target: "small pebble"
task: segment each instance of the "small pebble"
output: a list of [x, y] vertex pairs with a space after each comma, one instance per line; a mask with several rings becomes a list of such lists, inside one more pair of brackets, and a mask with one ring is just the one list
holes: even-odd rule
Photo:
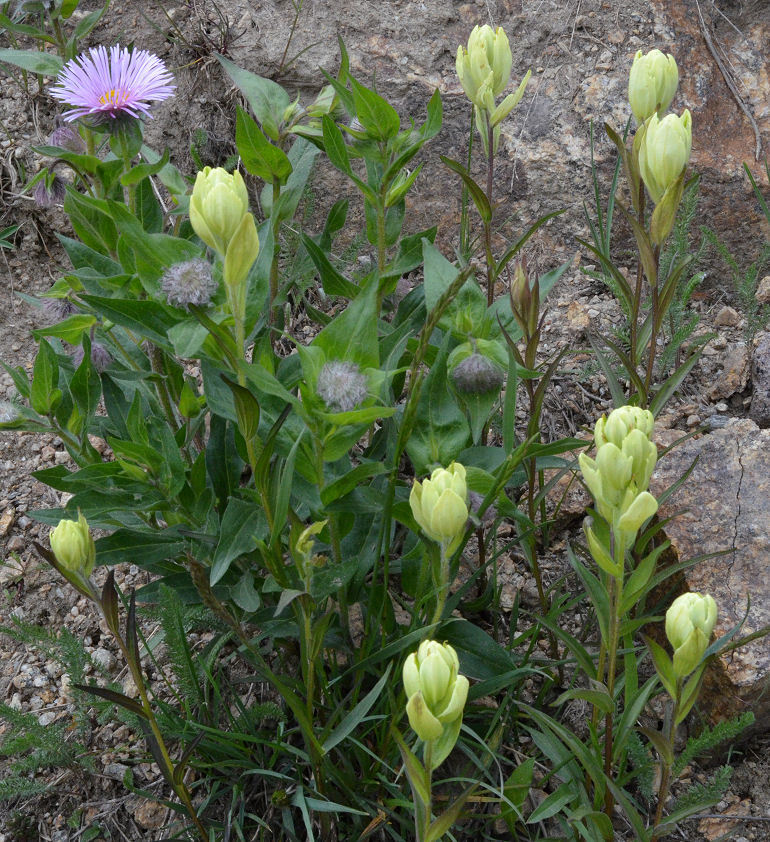
[[91, 654], [91, 658], [96, 665], [102, 669], [107, 670], [111, 669], [115, 662], [114, 654], [105, 649], [100, 647]]
[[717, 314], [715, 321], [715, 325], [720, 326], [726, 326], [733, 327], [738, 325], [740, 321], [740, 315], [735, 309], [729, 306], [724, 306]]
[[39, 716], [38, 721], [41, 726], [45, 727], [51, 724], [56, 718], [56, 713], [53, 711], [46, 711]]
[[692, 414], [687, 417], [686, 421], [687, 427], [695, 427], [701, 423], [700, 417], [696, 414]]

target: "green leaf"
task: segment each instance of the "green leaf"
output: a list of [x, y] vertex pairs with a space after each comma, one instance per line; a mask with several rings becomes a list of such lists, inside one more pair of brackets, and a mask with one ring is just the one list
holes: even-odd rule
[[75, 314], [62, 321], [57, 324], [32, 331], [34, 337], [38, 340], [44, 336], [55, 337], [63, 340], [73, 345], [80, 345], [83, 334], [89, 332], [91, 327], [97, 322], [96, 318], [90, 314]]
[[231, 496], [220, 525], [220, 538], [214, 555], [210, 572], [210, 582], [213, 587], [225, 574], [234, 560], [240, 556], [252, 551], [257, 545], [257, 540], [261, 537], [266, 522], [260, 508], [253, 503], [242, 500]]
[[476, 789], [475, 784], [464, 791], [446, 811], [439, 816], [431, 823], [425, 836], [425, 842], [438, 842], [452, 827], [456, 823], [463, 817], [463, 810], [468, 799]]
[[297, 138], [293, 144], [288, 154], [288, 160], [292, 169], [280, 194], [276, 208], [272, 208], [272, 185], [266, 185], [261, 194], [262, 207], [265, 213], [281, 221], [293, 218], [299, 203], [304, 193], [315, 163], [316, 158], [320, 152], [317, 146], [303, 138]]
[[279, 127], [283, 120], [283, 115], [290, 102], [289, 95], [280, 85], [273, 81], [243, 69], [221, 55], [216, 55], [218, 60], [232, 80], [244, 94], [255, 116], [262, 126], [262, 129], [270, 139], [277, 142], [279, 138]]
[[449, 338], [448, 334], [439, 355], [433, 364], [423, 386], [413, 427], [406, 443], [406, 450], [418, 475], [426, 473], [437, 464], [445, 466], [455, 459], [461, 450], [469, 444], [470, 429], [464, 414], [453, 398], [447, 386], [447, 347]]
[[167, 148], [160, 159], [153, 163], [142, 163], [134, 166], [129, 170], [121, 175], [120, 182], [123, 186], [129, 186], [134, 185], [146, 178], [159, 172], [168, 163], [170, 154]]
[[341, 131], [334, 121], [329, 116], [324, 115], [322, 119], [323, 138], [324, 148], [329, 159], [333, 166], [350, 176], [352, 172], [347, 147]]
[[97, 564], [109, 566], [126, 561], [144, 566], [175, 558], [184, 550], [185, 540], [172, 529], [164, 530], [140, 531], [132, 529], [121, 528], [109, 535], [98, 539], [95, 543]]
[[319, 347], [325, 352], [327, 360], [342, 360], [355, 362], [362, 368], [379, 368], [379, 351], [377, 321], [377, 292], [376, 285], [370, 284], [367, 289], [360, 293], [350, 305], [315, 337], [312, 344]]
[[259, 403], [250, 390], [229, 379], [226, 375], [222, 374], [222, 378], [231, 390], [233, 394], [234, 405], [239, 429], [244, 438], [248, 441], [254, 440], [258, 434], [260, 415]]
[[0, 51], [0, 62], [4, 62], [34, 73], [54, 77], [60, 74], [64, 65], [61, 58], [50, 53], [34, 50], [22, 50], [3, 48]]
[[350, 77], [351, 85], [356, 112], [359, 121], [369, 135], [381, 141], [385, 141], [397, 135], [400, 129], [400, 118], [397, 112], [383, 97], [362, 85], [352, 77]]
[[401, 734], [395, 726], [391, 724], [391, 733], [394, 737], [398, 745], [406, 773], [415, 799], [424, 811], [431, 800], [429, 780], [426, 770], [406, 744]]
[[326, 754], [348, 737], [363, 720], [380, 696], [390, 674], [392, 664], [389, 664], [382, 676], [371, 690], [353, 709], [346, 714], [342, 720], [322, 743], [323, 751]]
[[514, 835], [516, 825], [521, 817], [521, 809], [528, 795], [533, 782], [535, 757], [529, 757], [516, 768], [505, 782], [503, 790], [504, 799], [501, 800], [500, 811], [501, 817], [505, 822], [510, 832]]
[[91, 685], [73, 684], [74, 687], [84, 692], [107, 700], [146, 720], [147, 715], [139, 702], [119, 692], [105, 688]]
[[650, 650], [656, 671], [664, 687], [673, 700], [676, 696], [677, 679], [673, 666], [673, 662], [664, 649], [657, 643], [649, 637], [643, 636], [644, 641]]
[[663, 761], [669, 766], [672, 764], [674, 759], [673, 748], [670, 743], [661, 732], [647, 727], [639, 727], [638, 730], [647, 737], [652, 744]]
[[321, 491], [321, 500], [326, 507], [336, 500], [350, 493], [364, 480], [387, 472], [386, 466], [381, 462], [363, 462], [332, 483], [324, 487]]
[[80, 194], [70, 186], [68, 186], [63, 208], [69, 217], [75, 231], [85, 245], [103, 254], [113, 254], [116, 248], [118, 236], [117, 228], [110, 214], [107, 201]]
[[488, 225], [491, 222], [493, 213], [488, 197], [483, 189], [472, 177], [465, 167], [459, 162], [440, 154], [441, 161], [450, 169], [459, 175], [467, 188], [472, 199], [484, 223]]
[[81, 436], [90, 429], [91, 422], [96, 412], [101, 396], [101, 380], [91, 360], [91, 343], [88, 337], [84, 335], [83, 340], [84, 357], [69, 382], [69, 390], [74, 404], [78, 411], [77, 425], [67, 424], [76, 435]]
[[58, 376], [59, 370], [56, 354], [51, 346], [45, 339], [41, 339], [33, 370], [33, 377], [30, 398], [31, 405], [35, 412], [41, 415], [46, 415], [54, 410], [61, 397], [61, 391], [55, 388], [58, 384]]
[[688, 679], [682, 690], [679, 706], [675, 720], [675, 726], [681, 723], [686, 717], [698, 698], [703, 681], [704, 674], [707, 662], [703, 661], [696, 669]]
[[361, 290], [359, 286], [345, 278], [332, 264], [320, 246], [306, 234], [300, 233], [301, 239], [308, 254], [318, 270], [323, 290], [327, 295], [344, 297], [350, 299], [355, 299]]
[[261, 178], [265, 181], [272, 183], [275, 179], [283, 184], [292, 172], [292, 166], [286, 154], [277, 146], [271, 144], [252, 117], [247, 114], [241, 107], [237, 105], [236, 132], [236, 144], [244, 166], [248, 172]]
[[612, 713], [615, 708], [614, 701], [605, 688], [601, 689], [588, 689], [576, 688], [564, 692], [551, 704], [555, 706], [560, 706], [565, 702], [572, 699], [578, 699], [585, 700], [605, 714]]
[[130, 330], [139, 336], [149, 339], [168, 351], [172, 350], [167, 337], [167, 332], [176, 322], [175, 316], [167, 309], [160, 304], [150, 300], [136, 300], [109, 298], [90, 295], [84, 295], [83, 300], [92, 306], [104, 316]]
[[606, 591], [601, 583], [580, 561], [568, 545], [568, 557], [573, 568], [577, 573], [587, 592], [596, 612], [603, 640], [607, 641], [609, 632], [609, 618], [610, 614], [609, 599]]
[[571, 785], [564, 783], [559, 786], [556, 790], [545, 798], [526, 820], [526, 824], [534, 824], [544, 820], [553, 816], [557, 813], [567, 804], [575, 798], [575, 793]]
[[461, 672], [473, 678], [480, 680], [492, 679], [519, 666], [518, 661], [482, 629], [468, 621], [456, 618], [450, 618], [441, 627], [440, 638], [451, 644], [457, 651], [461, 664]]

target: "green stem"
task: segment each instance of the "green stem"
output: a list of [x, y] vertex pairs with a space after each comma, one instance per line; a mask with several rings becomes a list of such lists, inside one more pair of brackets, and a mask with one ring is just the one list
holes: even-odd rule
[[[637, 346], [638, 326], [638, 322], [641, 304], [642, 289], [643, 269], [641, 258], [638, 258], [637, 265], [637, 272], [630, 326], [630, 359], [635, 371], [638, 364]], [[639, 200], [639, 224], [644, 225], [645, 200], [644, 183], [640, 181]]]
[[[484, 231], [487, 271], [487, 305], [492, 306], [494, 299], [494, 288], [496, 269], [492, 251], [492, 220], [484, 225]], [[494, 173], [493, 134], [493, 128], [489, 125], [487, 131], [488, 149], [486, 194], [490, 207], [493, 207], [493, 177]]]
[[[662, 771], [660, 785], [658, 791], [656, 811], [651, 842], [657, 842], [661, 835], [655, 832], [655, 828], [660, 824], [672, 781], [671, 776], [671, 764], [667, 763], [665, 759], [661, 757]], [[673, 756], [675, 733], [675, 724], [679, 709], [683, 682], [683, 678], [677, 677], [676, 696], [668, 706], [664, 722], [664, 737], [671, 748], [671, 753]]]
[[440, 622], [446, 603], [449, 587], [449, 566], [450, 556], [448, 555], [446, 545], [442, 543], [440, 547], [439, 577], [438, 586], [437, 604], [431, 621], [431, 625]]
[[269, 323], [271, 326], [278, 323], [275, 310], [275, 302], [278, 296], [279, 266], [279, 257], [280, 253], [279, 240], [279, 215], [275, 212], [281, 189], [279, 178], [274, 178], [272, 184], [272, 199], [271, 222], [271, 229], [273, 237], [273, 253], [270, 270], [269, 287]]
[[[619, 576], [612, 576], [609, 580], [609, 627], [607, 651], [607, 680], [606, 685], [609, 696], [614, 702], [614, 689], [616, 674], [620, 624], [620, 608], [622, 604], [624, 567], [625, 559], [624, 543], [612, 532], [613, 557], [621, 572]], [[613, 710], [605, 715], [604, 756], [604, 772], [608, 779], [612, 779], [613, 731]], [[614, 805], [614, 798], [608, 786], [605, 793], [605, 813], [611, 821]]]
[[416, 831], [417, 842], [423, 842], [427, 837], [431, 823], [432, 815], [432, 764], [433, 740], [429, 740], [425, 743], [423, 759], [426, 776], [425, 784], [428, 795], [428, 800], [422, 809], [415, 805]]
[[[135, 663], [129, 652], [126, 642], [120, 635], [113, 631], [114, 636], [120, 648], [138, 691], [142, 707], [164, 763], [168, 777], [173, 780], [175, 765], [172, 761], [149, 699], [139, 663]], [[198, 817], [197, 812], [192, 802], [190, 794], [184, 780], [172, 784], [175, 793], [186, 809], [202, 842], [209, 842], [209, 833]], [[108, 627], [111, 626], [98, 599], [97, 604]]]
[[157, 375], [156, 386], [156, 391], [165, 415], [173, 431], [176, 432], [177, 426], [177, 419], [167, 386], [166, 379], [167, 375], [164, 368], [163, 352], [153, 343], [149, 343], [149, 358], [153, 372]]
[[662, 319], [663, 314], [659, 313], [659, 294], [657, 280], [660, 258], [660, 246], [656, 246], [654, 250], [654, 256], [656, 280], [655, 284], [650, 283], [652, 298], [652, 327], [651, 331], [648, 361], [645, 382], [645, 388], [647, 395], [649, 395], [654, 369], [656, 351], [657, 337]]

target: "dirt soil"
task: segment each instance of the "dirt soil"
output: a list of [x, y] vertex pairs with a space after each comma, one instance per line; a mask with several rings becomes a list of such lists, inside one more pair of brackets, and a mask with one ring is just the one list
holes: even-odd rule
[[[547, 169], [558, 162], [524, 155], [523, 150], [550, 143], [554, 127], [580, 98], [588, 68], [597, 68], [605, 51], [627, 63], [636, 47], [666, 46], [674, 34], [661, 31], [647, 1], [609, 2], [602, 0], [507, 0], [460, 3], [455, 0], [371, 2], [356, 0], [332, 8], [326, 0], [306, 0], [287, 59], [308, 48], [276, 78], [305, 97], [316, 93], [319, 65], [335, 71], [338, 62], [337, 33], [346, 40], [355, 72], [368, 82], [375, 69], [380, 90], [398, 101], [402, 115], [420, 116], [435, 85], [444, 92], [445, 130], [428, 151], [417, 197], [410, 210], [414, 230], [438, 220], [440, 244], [450, 253], [457, 233], [457, 185], [438, 164], [438, 152], [461, 159], [466, 141], [467, 107], [454, 74], [454, 52], [475, 23], [503, 23], [512, 35], [515, 74], [530, 66], [543, 77], [541, 96], [527, 94], [508, 138], [497, 179], [499, 194], [511, 208], [512, 227], [567, 204], [572, 210], [534, 242], [532, 253], [544, 269], [575, 254], [574, 235], [586, 233], [579, 211], [583, 198], [590, 200], [586, 114], [581, 150], [545, 188]], [[91, 43], [131, 43], [159, 54], [176, 72], [178, 95], [155, 109], [146, 139], [154, 148], [171, 147], [172, 158], [184, 172], [195, 171], [189, 149], [195, 128], [205, 128], [208, 138], [202, 157], [214, 166], [233, 152], [235, 93], [212, 54], [227, 51], [237, 63], [263, 75], [276, 77], [290, 29], [294, 8], [288, 0], [217, 0], [114, 1]], [[0, 360], [32, 370], [35, 348], [29, 332], [44, 323], [45, 313], [27, 299], [47, 290], [66, 267], [56, 234], [71, 232], [61, 208], [41, 208], [21, 190], [25, 182], [44, 162], [30, 147], [45, 142], [54, 127], [56, 104], [31, 81], [27, 92], [18, 74], [4, 78], [0, 110], [0, 227], [19, 223], [13, 250], [0, 252]], [[60, 504], [59, 495], [30, 476], [35, 469], [71, 463], [60, 439], [5, 431], [0, 436], [0, 625], [7, 626], [15, 618], [56, 631], [65, 627], [84, 640], [94, 663], [120, 681], [125, 678], [115, 647], [89, 607], [35, 556], [31, 541], [47, 541], [47, 531], [28, 512]], [[88, 745], [98, 774], [50, 771], [51, 797], [24, 798], [0, 812], [0, 840], [76, 840], [91, 825], [102, 828], [99, 840], [155, 840], [171, 820], [166, 809], [126, 792], [121, 782], [127, 764], [133, 766], [137, 785], [161, 792], [156, 768], [147, 762], [125, 727], [93, 722]], [[716, 415], [744, 415], [751, 392], [745, 374], [748, 355], [745, 313], [725, 314], [724, 305], [739, 306], [727, 284], [711, 284], [693, 302], [701, 318], [700, 332], [715, 332], [703, 358], [667, 414], [663, 424], [686, 431]], [[690, 823], [676, 839], [770, 840], [770, 739], [755, 740], [730, 759], [736, 768], [730, 792], [714, 812], [751, 817], [743, 824], [716, 819]], [[44, 726], [72, 721], [68, 676], [56, 662], [30, 646], [0, 635], [0, 700], [21, 712], [33, 712]], [[620, 312], [603, 284], [580, 271], [580, 257], [550, 298], [544, 351], [582, 346], [588, 324], [608, 332], [620, 322]], [[558, 376], [547, 407], [546, 426], [552, 436], [576, 432], [610, 406], [609, 393], [587, 354], [576, 354]], [[718, 8], [739, 27], [770, 17], [764, 3], [731, 0]], [[322, 170], [315, 177], [318, 214], [340, 194], [333, 175]], [[533, 591], [527, 570], [511, 560], [510, 590]], [[123, 589], [144, 583], [144, 573], [128, 562], [116, 574]], [[732, 373], [736, 389], [714, 398], [712, 386]], [[0, 372], [0, 401], [14, 393], [10, 376]], [[581, 195], [567, 195], [567, 185], [583, 187]], [[96, 7], [93, 0], [81, 4], [86, 11]], [[565, 559], [553, 560], [555, 573]]]

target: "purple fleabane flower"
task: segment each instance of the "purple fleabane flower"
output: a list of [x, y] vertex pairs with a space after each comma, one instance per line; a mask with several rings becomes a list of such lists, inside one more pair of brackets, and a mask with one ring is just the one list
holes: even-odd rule
[[117, 45], [108, 49], [102, 46], [94, 48], [67, 62], [50, 92], [53, 97], [73, 107], [64, 114], [64, 119], [69, 122], [82, 116], [91, 115], [116, 118], [122, 115], [137, 117], [141, 114], [149, 116], [149, 102], [163, 100], [171, 96], [175, 88], [172, 76], [162, 61], [155, 55], [143, 50], [130, 51]]

